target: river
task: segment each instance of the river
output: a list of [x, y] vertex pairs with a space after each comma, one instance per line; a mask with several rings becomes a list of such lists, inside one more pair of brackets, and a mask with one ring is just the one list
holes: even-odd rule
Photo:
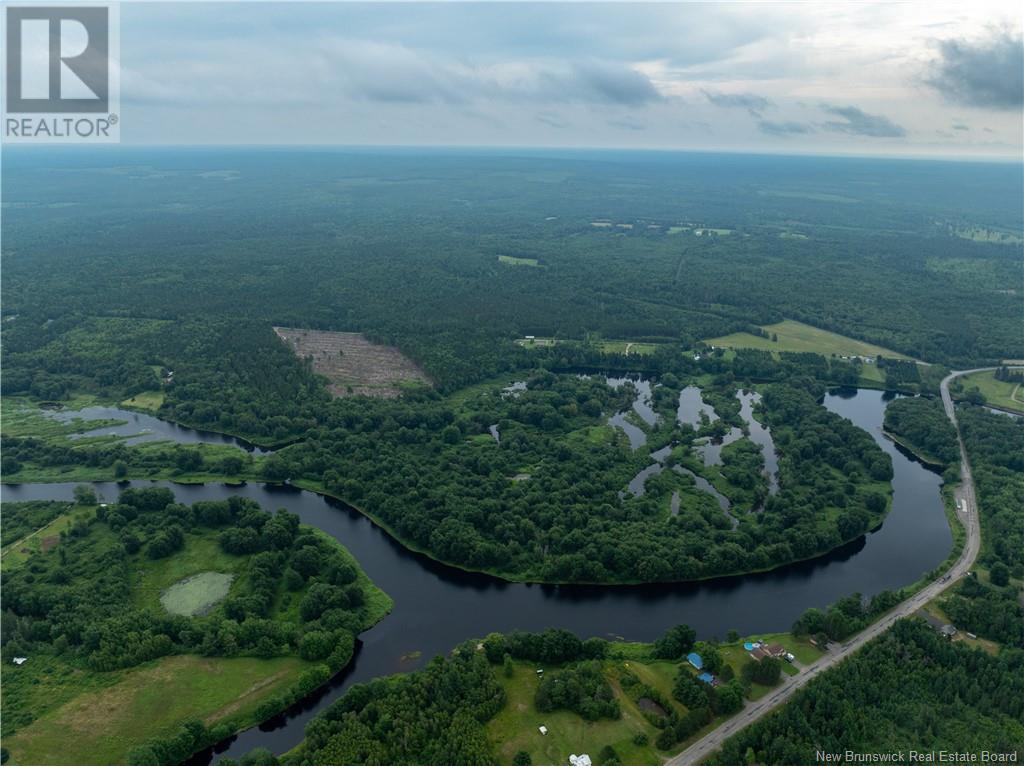
[[[417, 668], [468, 638], [485, 636], [488, 632], [564, 627], [580, 635], [650, 641], [678, 622], [691, 624], [702, 638], [721, 637], [734, 628], [745, 634], [786, 630], [803, 610], [812, 606], [821, 607], [857, 590], [867, 595], [910, 584], [949, 555], [952, 540], [939, 495], [940, 478], [881, 435], [886, 398], [880, 391], [862, 390], [827, 394], [824, 405], [868, 431], [892, 458], [895, 473], [893, 507], [881, 528], [823, 557], [760, 574], [695, 583], [612, 587], [511, 584], [485, 575], [462, 572], [405, 549], [357, 511], [309, 492], [272, 485], [179, 485], [162, 482], [96, 483], [95, 488], [106, 500], [114, 500], [122, 486], [170, 486], [182, 503], [240, 495], [259, 501], [267, 509], [285, 508], [335, 537], [350, 550], [373, 581], [394, 599], [394, 611], [376, 626], [361, 635], [353, 662], [324, 688], [282, 715], [238, 735], [218, 748], [193, 757], [191, 766], [208, 764], [226, 755], [237, 758], [257, 746], [281, 753], [301, 742], [304, 725], [352, 684], [399, 671]], [[4, 500], [70, 499], [75, 484], [5, 485]]]

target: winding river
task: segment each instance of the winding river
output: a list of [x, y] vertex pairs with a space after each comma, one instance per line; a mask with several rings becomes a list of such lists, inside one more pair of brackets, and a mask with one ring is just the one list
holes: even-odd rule
[[[881, 391], [853, 390], [828, 394], [824, 405], [868, 431], [894, 460], [894, 507], [880, 528], [824, 557], [760, 574], [694, 583], [612, 587], [511, 584], [485, 575], [462, 572], [406, 550], [353, 508], [306, 491], [271, 485], [178, 485], [165, 482], [96, 483], [96, 490], [109, 501], [125, 486], [169, 485], [182, 503], [240, 495], [254, 499], [268, 509], [284, 507], [335, 537], [353, 553], [371, 579], [394, 599], [394, 612], [361, 636], [351, 665], [324, 687], [285, 713], [193, 758], [190, 765], [209, 764], [226, 755], [237, 758], [257, 746], [281, 753], [301, 742], [304, 725], [354, 683], [418, 667], [470, 637], [481, 637], [490, 632], [564, 627], [581, 635], [649, 641], [677, 623], [690, 623], [701, 637], [722, 636], [734, 628], [745, 634], [788, 629], [796, 617], [809, 606], [821, 607], [856, 590], [868, 595], [909, 584], [944, 560], [952, 545], [939, 493], [940, 479], [881, 434], [886, 397]], [[4, 500], [71, 499], [74, 484], [5, 485]]]

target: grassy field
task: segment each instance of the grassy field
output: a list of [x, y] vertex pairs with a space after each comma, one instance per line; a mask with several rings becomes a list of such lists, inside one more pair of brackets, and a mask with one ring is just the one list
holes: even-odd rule
[[[531, 754], [533, 766], [561, 766], [567, 763], [569, 754], [589, 753], [592, 758], [606, 745], [612, 745], [624, 763], [630, 766], [654, 766], [663, 760], [652, 746], [639, 746], [633, 743], [633, 737], [642, 732], [653, 742], [659, 731], [645, 719], [638, 708], [619, 687], [610, 668], [611, 660], [607, 672], [622, 710], [622, 717], [617, 720], [604, 719], [590, 722], [572, 712], [562, 710], [549, 713], [539, 713], [534, 706], [534, 699], [539, 682], [535, 664], [517, 662], [512, 679], [507, 678], [499, 668], [495, 675], [505, 688], [508, 698], [505, 708], [487, 724], [488, 737], [496, 746], [500, 763], [507, 766], [520, 749]], [[647, 666], [642, 678], [657, 677], [657, 689], [666, 688], [670, 693], [675, 671], [673, 663], [657, 663]], [[635, 672], [640, 669], [641, 663], [628, 661], [629, 668]], [[548, 735], [542, 735], [538, 729], [542, 724], [548, 728]]]
[[[636, 342], [624, 340], [608, 339], [598, 341], [602, 352], [632, 355], [650, 355], [660, 346], [656, 343]], [[580, 343], [580, 341], [545, 337], [537, 337], [533, 338], [523, 338], [516, 341], [517, 344], [526, 348], [540, 348], [569, 343]]]
[[709, 345], [731, 348], [754, 348], [777, 352], [812, 352], [827, 356], [834, 355], [884, 356], [888, 358], [910, 359], [905, 355], [882, 347], [817, 328], [792, 320], [785, 320], [779, 323], [763, 326], [764, 330], [771, 335], [777, 336], [777, 341], [743, 332], [706, 340]]
[[143, 392], [121, 402], [119, 406], [129, 409], [139, 410], [153, 414], [158, 411], [164, 400], [165, 396], [162, 391], [154, 391], [152, 392]]
[[[311, 663], [292, 657], [268, 659], [246, 658], [207, 658], [188, 655], [163, 658], [131, 670], [105, 674], [86, 673], [91, 676], [110, 676], [111, 684], [88, 689], [4, 740], [14, 766], [105, 766], [120, 763], [130, 748], [156, 735], [169, 734], [188, 717], [200, 717], [207, 725], [250, 717], [260, 702], [292, 684]], [[54, 672], [75, 675], [82, 672], [65, 665], [47, 664], [47, 657], [34, 657], [21, 667], [5, 669], [5, 685], [12, 675]], [[45, 681], [40, 681], [41, 693], [49, 687]]]
[[960, 379], [964, 392], [976, 388], [984, 395], [987, 403], [993, 406], [1024, 413], [1024, 388], [1020, 384], [995, 380], [994, 371], [987, 371], [965, 376]]
[[62, 532], [68, 529], [77, 521], [87, 519], [95, 513], [95, 506], [76, 506], [70, 512], [57, 517], [40, 529], [5, 547], [0, 555], [0, 569], [7, 570], [20, 566], [33, 555], [50, 549], [58, 543]]
[[[611, 657], [604, 661], [604, 671], [622, 711], [620, 720], [604, 719], [590, 722], [569, 711], [541, 713], [534, 708], [534, 700], [539, 681], [536, 671], [541, 666], [535, 663], [515, 662], [513, 677], [507, 678], [501, 668], [495, 668], [496, 677], [506, 690], [508, 701], [504, 709], [487, 724], [488, 737], [495, 744], [501, 765], [507, 766], [519, 750], [530, 753], [534, 766], [562, 766], [571, 754], [587, 753], [593, 758], [606, 745], [613, 747], [624, 766], [645, 766], [662, 763], [666, 755], [679, 751], [729, 718], [720, 716], [688, 741], [679, 743], [669, 752], [658, 751], [653, 744], [659, 732], [645, 717], [619, 683], [619, 672], [628, 671], [659, 692], [683, 715], [687, 709], [672, 698], [672, 690], [680, 665], [693, 672], [683, 663], [651, 659], [649, 644], [625, 642], [613, 644]], [[719, 652], [739, 678], [743, 665], [751, 660], [742, 642], [755, 640], [780, 644], [794, 654], [798, 664], [809, 664], [823, 654], [805, 639], [796, 637], [789, 633], [766, 633], [719, 645]], [[771, 687], [752, 684], [748, 699], [756, 700], [771, 692]], [[783, 662], [783, 671], [790, 676], [800, 673], [798, 666]], [[647, 735], [648, 745], [636, 744], [633, 738], [640, 734]], [[543, 736], [539, 730], [540, 725], [546, 726], [549, 732]]]
[[515, 266], [540, 267], [537, 259], [533, 258], [523, 258], [504, 255], [499, 255], [497, 258], [499, 262], [506, 265]]
[[[79, 418], [66, 422], [62, 422], [52, 417], [47, 416], [46, 411], [40, 408], [39, 404], [23, 397], [3, 397], [0, 418], [0, 428], [4, 436], [23, 437], [30, 436], [45, 439], [53, 439], [66, 437], [72, 434], [84, 434], [104, 428], [123, 424], [127, 421], [109, 419], [86, 420]], [[64, 409], [75, 410], [99, 404], [95, 398], [90, 396], [76, 396], [70, 401], [62, 402]], [[87, 443], [87, 439], [81, 439], [79, 443]]]
[[[168, 589], [185, 579], [209, 571], [238, 575], [243, 571], [249, 557], [229, 554], [221, 549], [215, 535], [198, 536], [189, 535], [185, 548], [172, 556], [154, 560], [142, 560], [132, 584], [133, 603], [142, 608], [161, 609], [161, 595]], [[234, 587], [241, 586], [241, 580], [235, 579]]]

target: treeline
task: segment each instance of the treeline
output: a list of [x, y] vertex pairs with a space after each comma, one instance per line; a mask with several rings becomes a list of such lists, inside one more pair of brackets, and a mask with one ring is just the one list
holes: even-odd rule
[[885, 410], [884, 426], [886, 430], [907, 442], [911, 447], [920, 451], [925, 457], [938, 460], [946, 467], [959, 463], [959, 449], [956, 436], [956, 431], [946, 415], [941, 401], [937, 399], [918, 397], [900, 397], [889, 402]]
[[801, 766], [814, 761], [816, 751], [841, 754], [849, 749], [857, 753], [916, 750], [931, 751], [1016, 753], [1018, 761], [1024, 752], [1024, 652], [1004, 650], [997, 657], [941, 637], [918, 618], [900, 620], [891, 629], [833, 669], [813, 680], [778, 711], [730, 738], [708, 762], [709, 766], [736, 766], [740, 764], [769, 764], [773, 766]]
[[823, 648], [828, 641], [842, 641], [865, 628], [876, 619], [900, 603], [907, 596], [903, 589], [896, 591], [884, 590], [868, 599], [858, 592], [842, 598], [822, 610], [817, 608], [808, 608], [791, 627], [795, 635], [813, 637], [818, 645]]
[[[95, 516], [75, 523], [53, 551], [31, 557], [24, 565], [3, 571], [3, 657], [52, 653], [93, 670], [104, 671], [129, 667], [170, 654], [197, 653], [207, 656], [247, 655], [269, 657], [292, 654], [325, 664], [314, 679], [300, 681], [305, 694], [347, 663], [354, 647], [354, 635], [366, 627], [372, 588], [360, 575], [353, 560], [327, 537], [300, 526], [297, 517], [282, 510], [269, 515], [254, 502], [237, 496], [224, 501], [204, 501], [188, 506], [176, 503], [170, 489], [154, 488], [124, 490], [116, 503], [98, 508]], [[228, 598], [209, 615], [189, 617], [136, 606], [131, 591], [134, 574], [144, 559], [156, 560], [175, 555], [197, 535], [214, 536], [223, 551], [238, 556], [239, 583]], [[27, 725], [17, 705], [5, 706], [5, 729]], [[299, 692], [265, 702], [266, 717], [278, 711]], [[298, 603], [298, 617], [283, 617], [288, 604]]]
[[978, 406], [959, 405], [958, 422], [971, 465], [982, 529], [982, 549], [978, 562], [988, 568], [988, 584], [976, 577], [966, 578], [943, 603], [943, 608], [958, 627], [1007, 645], [1024, 648], [1024, 607], [1021, 602], [1021, 582], [1024, 578], [1024, 496], [1024, 419], [992, 412]]

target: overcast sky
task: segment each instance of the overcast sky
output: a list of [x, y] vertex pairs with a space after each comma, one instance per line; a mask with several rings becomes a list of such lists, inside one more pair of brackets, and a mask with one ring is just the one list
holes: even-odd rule
[[289, 144], [612, 147], [826, 153], [1013, 157], [1022, 152], [1022, 20], [1016, 2], [906, 3], [537, 3], [190, 3], [121, 5], [122, 139], [125, 143]]

